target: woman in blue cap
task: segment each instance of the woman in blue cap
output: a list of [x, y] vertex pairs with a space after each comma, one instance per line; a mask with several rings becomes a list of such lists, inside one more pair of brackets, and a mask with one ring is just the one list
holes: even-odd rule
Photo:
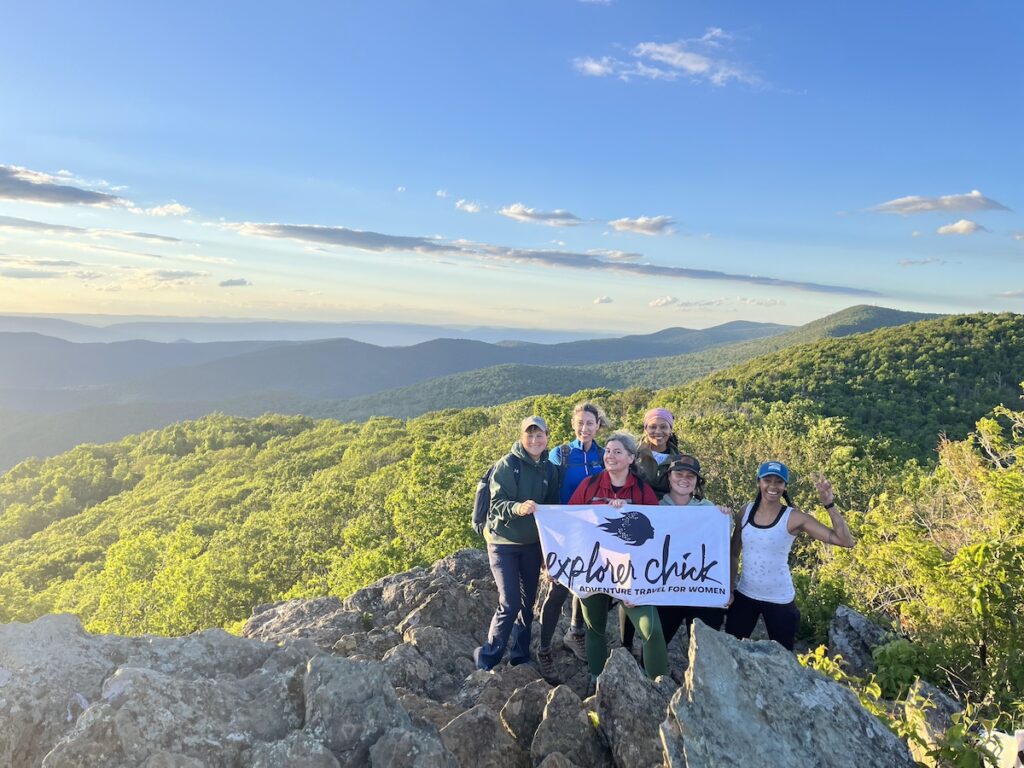
[[[758, 490], [755, 498], [738, 517], [732, 540], [732, 570], [733, 596], [726, 620], [726, 632], [740, 638], [749, 638], [759, 617], [763, 616], [768, 637], [792, 651], [801, 616], [795, 602], [795, 591], [788, 563], [789, 552], [796, 535], [801, 532], [827, 544], [846, 547], [854, 546], [853, 536], [836, 503], [830, 482], [821, 473], [815, 476], [814, 481], [821, 503], [831, 518], [832, 527], [826, 526], [811, 516], [793, 507], [787, 492], [790, 473], [785, 464], [777, 461], [761, 463], [757, 473]], [[743, 554], [743, 569], [737, 584], [735, 579], [741, 550]]]

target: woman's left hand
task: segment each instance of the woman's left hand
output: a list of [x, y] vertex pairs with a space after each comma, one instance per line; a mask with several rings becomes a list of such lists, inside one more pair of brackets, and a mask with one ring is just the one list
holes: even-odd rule
[[616, 509], [621, 509], [626, 505], [626, 501], [623, 499], [612, 499], [609, 503], [610, 506]]
[[812, 477], [822, 505], [827, 505], [833, 503], [835, 498], [831, 483], [824, 475], [819, 472]]
[[730, 517], [733, 515], [733, 510], [727, 506], [719, 505], [717, 508], [721, 513]]

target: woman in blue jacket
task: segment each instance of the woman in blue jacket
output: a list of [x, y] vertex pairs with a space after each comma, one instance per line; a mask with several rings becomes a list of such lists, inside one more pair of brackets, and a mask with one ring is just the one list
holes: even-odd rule
[[[601, 428], [608, 426], [608, 420], [600, 408], [589, 402], [580, 402], [574, 408], [570, 421], [577, 439], [552, 449], [549, 455], [550, 462], [558, 467], [561, 479], [558, 503], [566, 504], [582, 481], [601, 472], [604, 467], [603, 455], [605, 451], [595, 438]], [[554, 664], [551, 645], [559, 618], [569, 592], [566, 587], [553, 581], [541, 607], [541, 632], [538, 653], [538, 666], [542, 675], [549, 679], [554, 677]], [[580, 599], [574, 595], [572, 603], [572, 615], [570, 627], [563, 639], [564, 646], [582, 660], [586, 661], [585, 626]]]

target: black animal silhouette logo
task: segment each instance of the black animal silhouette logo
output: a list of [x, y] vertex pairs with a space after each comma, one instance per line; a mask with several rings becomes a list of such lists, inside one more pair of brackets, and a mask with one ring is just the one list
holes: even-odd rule
[[634, 546], [639, 546], [654, 537], [654, 529], [648, 517], [637, 510], [632, 510], [615, 519], [606, 518], [606, 522], [598, 526], [603, 530], [619, 538], [629, 545]]

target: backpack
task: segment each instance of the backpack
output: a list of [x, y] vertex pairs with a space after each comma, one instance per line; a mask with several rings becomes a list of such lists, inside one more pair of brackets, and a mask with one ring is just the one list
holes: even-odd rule
[[[477, 534], [482, 536], [489, 514], [491, 500], [490, 481], [498, 462], [494, 463], [487, 470], [478, 482], [475, 494], [472, 518], [472, 525]], [[508, 457], [517, 481], [521, 468], [521, 460], [511, 452]]]

